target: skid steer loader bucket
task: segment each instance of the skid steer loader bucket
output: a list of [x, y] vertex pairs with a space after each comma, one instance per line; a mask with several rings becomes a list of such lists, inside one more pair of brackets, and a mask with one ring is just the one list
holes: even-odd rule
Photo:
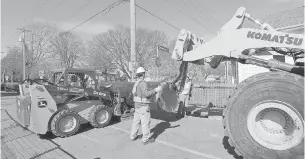
[[30, 112], [31, 102], [29, 90], [29, 85], [27, 84], [21, 84], [23, 85], [19, 85], [20, 95], [16, 97], [16, 111], [17, 117], [16, 119], [20, 125], [21, 124], [23, 127], [27, 128], [30, 124]]
[[17, 106], [17, 116], [16, 121], [24, 127], [38, 134], [45, 134], [48, 130], [49, 121], [53, 114], [57, 111], [57, 107], [55, 102], [49, 93], [43, 85], [36, 84], [30, 85], [29, 83], [25, 83], [19, 86], [20, 91], [20, 95], [16, 98]]

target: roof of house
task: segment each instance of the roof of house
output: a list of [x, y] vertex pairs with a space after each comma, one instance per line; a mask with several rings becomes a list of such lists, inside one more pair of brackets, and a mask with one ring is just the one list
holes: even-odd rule
[[292, 26], [304, 25], [304, 6], [303, 6], [292, 9], [281, 11], [279, 12], [267, 15], [261, 18], [261, 21], [269, 24], [273, 27], [277, 29]]

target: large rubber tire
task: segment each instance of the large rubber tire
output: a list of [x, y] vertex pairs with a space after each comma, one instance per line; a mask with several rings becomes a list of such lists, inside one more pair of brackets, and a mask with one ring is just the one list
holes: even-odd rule
[[[55, 114], [51, 121], [50, 128], [51, 128], [51, 132], [56, 136], [61, 137], [67, 137], [75, 134], [79, 130], [80, 126], [80, 120], [79, 115], [75, 112], [69, 109], [64, 109], [62, 110], [61, 110]], [[75, 123], [73, 123], [74, 127], [73, 125], [74, 128], [66, 132], [62, 130], [61, 131], [60, 125], [61, 121], [65, 118], [63, 117], [71, 117], [71, 119], [73, 119]]]
[[[101, 128], [109, 125], [110, 122], [112, 118], [113, 114], [111, 109], [104, 105], [98, 105], [94, 106], [91, 110], [89, 114], [89, 122], [93, 127], [97, 128]], [[99, 112], [100, 114], [103, 110], [106, 113], [105, 116], [106, 119], [102, 121], [99, 121]]]
[[226, 108], [223, 113], [224, 117], [223, 124], [225, 131], [225, 139], [226, 137], [229, 145], [227, 147], [229, 153], [233, 154], [235, 158], [241, 157], [248, 159], [291, 159], [304, 158], [304, 137], [300, 138], [301, 143], [291, 148], [282, 150], [267, 148], [254, 140], [249, 131], [247, 124], [248, 116], [250, 113], [258, 103], [269, 100], [273, 101], [273, 100], [287, 103], [299, 114], [299, 118], [304, 127], [304, 77], [284, 72], [269, 72], [263, 73], [251, 77], [239, 84], [227, 101]]

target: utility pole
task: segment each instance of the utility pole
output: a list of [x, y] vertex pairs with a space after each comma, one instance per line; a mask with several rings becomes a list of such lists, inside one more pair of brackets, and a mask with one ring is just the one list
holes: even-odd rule
[[[159, 69], [157, 65], [157, 82], [159, 79]], [[159, 49], [157, 44], [157, 58], [159, 58], [159, 50], [158, 52]]]
[[130, 63], [131, 77], [131, 81], [134, 81], [135, 70], [136, 62], [137, 62], [136, 59], [136, 53], [135, 40], [136, 24], [136, 15], [135, 4], [135, 0], [130, 0], [130, 18], [131, 22], [130, 20], [131, 30], [131, 56], [130, 61], [131, 59]]
[[23, 38], [18, 40], [21, 42], [23, 42], [23, 80], [27, 79], [26, 78], [26, 57], [25, 52], [26, 48], [25, 37], [26, 34], [24, 33], [29, 32], [31, 31], [29, 30], [16, 28], [21, 31], [22, 31], [23, 34]]

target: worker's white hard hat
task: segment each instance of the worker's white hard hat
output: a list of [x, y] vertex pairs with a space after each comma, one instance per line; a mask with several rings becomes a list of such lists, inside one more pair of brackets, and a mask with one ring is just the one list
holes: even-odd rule
[[145, 73], [146, 72], [144, 68], [143, 67], [139, 67], [136, 71], [136, 74], [143, 73]]

